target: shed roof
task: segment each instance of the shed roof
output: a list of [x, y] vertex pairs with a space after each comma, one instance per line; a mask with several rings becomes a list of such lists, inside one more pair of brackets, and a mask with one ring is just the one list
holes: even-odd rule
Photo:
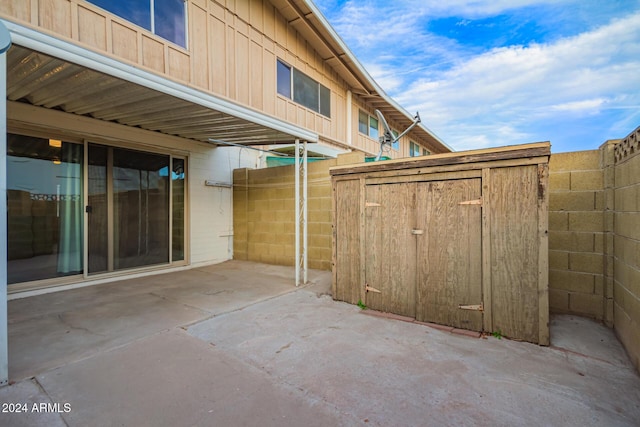
[[335, 176], [361, 173], [385, 171], [397, 171], [412, 168], [465, 164], [480, 164], [486, 162], [547, 156], [550, 156], [550, 142], [539, 142], [537, 143], [515, 145], [502, 147], [423, 156], [369, 163], [362, 163], [353, 165], [337, 166], [330, 168], [330, 175]]

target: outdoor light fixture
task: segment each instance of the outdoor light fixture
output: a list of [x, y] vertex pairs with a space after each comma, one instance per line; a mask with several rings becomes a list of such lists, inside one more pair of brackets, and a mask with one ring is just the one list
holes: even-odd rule
[[62, 142], [61, 140], [49, 139], [49, 144], [51, 147], [60, 148], [61, 148], [62, 144]]

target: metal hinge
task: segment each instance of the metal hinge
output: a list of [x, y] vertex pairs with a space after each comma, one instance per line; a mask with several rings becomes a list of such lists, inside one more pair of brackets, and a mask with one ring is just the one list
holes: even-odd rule
[[458, 307], [459, 309], [475, 311], [481, 311], [482, 313], [483, 309], [484, 311], [483, 304], [478, 304], [480, 305], [459, 305]]
[[424, 232], [424, 230], [420, 229], [412, 229], [411, 234], [414, 235], [422, 235]]
[[382, 204], [371, 202], [366, 202], [365, 205], [367, 207], [380, 207], [381, 205]]

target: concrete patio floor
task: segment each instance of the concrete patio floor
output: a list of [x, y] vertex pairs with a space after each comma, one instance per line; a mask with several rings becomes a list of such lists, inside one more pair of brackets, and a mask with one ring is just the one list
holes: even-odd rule
[[611, 330], [590, 320], [572, 316], [552, 316], [551, 348], [497, 338], [472, 338], [413, 323], [363, 315], [358, 307], [333, 301], [329, 294], [331, 273], [310, 271], [311, 285], [295, 289], [292, 268], [233, 261], [217, 265], [16, 300], [9, 302], [10, 386], [0, 388], [0, 403], [26, 403], [27, 413], [0, 413], [0, 426], [99, 426], [328, 425], [470, 425], [637, 426], [640, 419], [640, 379]]

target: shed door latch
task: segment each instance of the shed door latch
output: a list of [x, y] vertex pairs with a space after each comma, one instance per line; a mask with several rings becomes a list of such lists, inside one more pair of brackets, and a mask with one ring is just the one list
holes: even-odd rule
[[482, 312], [484, 309], [483, 304], [478, 304], [480, 305], [459, 305], [458, 308], [463, 310], [480, 311]]
[[367, 284], [365, 284], [365, 288], [366, 292], [382, 293], [381, 291], [375, 288], [371, 287]]
[[460, 205], [482, 205], [482, 198], [478, 199], [476, 199], [472, 200], [464, 201], [457, 203]]

